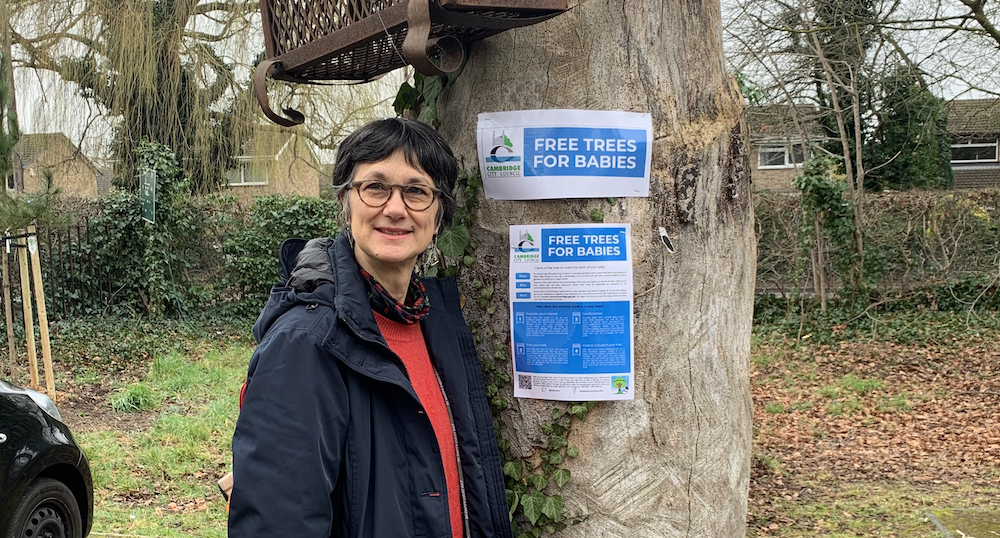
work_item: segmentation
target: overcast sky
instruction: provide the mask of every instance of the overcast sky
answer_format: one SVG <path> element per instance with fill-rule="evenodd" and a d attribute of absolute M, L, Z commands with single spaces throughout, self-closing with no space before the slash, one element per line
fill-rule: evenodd
<path fill-rule="evenodd" d="M 52 72 L 21 69 L 15 75 L 18 110 L 22 131 L 26 133 L 65 132 L 72 140 L 80 142 L 83 151 L 100 165 L 106 156 L 103 151 L 104 143 L 111 135 L 111 127 L 102 117 L 101 111 L 89 101 L 76 95 L 75 85 L 63 83 Z M 965 35 L 949 36 L 942 31 L 917 33 L 903 33 L 898 36 L 901 45 L 907 49 L 915 61 L 933 76 L 960 71 L 976 85 L 1000 93 L 1000 53 L 995 42 L 968 40 Z M 249 77 L 248 60 L 263 50 L 263 38 L 258 24 L 252 31 L 238 41 L 218 44 L 218 52 L 230 61 L 242 65 L 245 72 L 240 78 Z M 982 97 L 988 95 L 952 78 L 933 85 L 935 93 L 947 99 L 956 98 Z M 905 0 L 900 13 L 907 15 L 919 15 L 934 3 L 930 0 Z M 739 11 L 733 7 L 741 0 L 724 0 L 723 5 L 724 19 L 730 29 Z M 726 34 L 727 55 L 735 50 L 732 31 Z M 748 72 L 751 78 L 761 75 Z M 954 3 L 959 0 L 941 0 Z"/>

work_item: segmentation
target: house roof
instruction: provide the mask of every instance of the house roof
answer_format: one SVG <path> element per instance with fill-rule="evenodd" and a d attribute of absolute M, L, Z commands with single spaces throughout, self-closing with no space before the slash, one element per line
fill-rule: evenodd
<path fill-rule="evenodd" d="M 817 112 L 815 108 L 807 105 L 796 106 L 785 104 L 776 105 L 754 106 L 747 107 L 748 120 L 751 140 L 756 141 L 780 139 L 802 139 L 802 133 L 797 121 L 807 129 L 810 134 L 819 134 L 817 128 Z"/>
<path fill-rule="evenodd" d="M 38 134 L 22 134 L 14 148 L 14 152 L 21 156 L 22 163 L 27 164 L 34 160 L 48 149 L 58 144 L 72 146 L 75 150 L 75 147 L 63 133 L 42 133 Z"/>
<path fill-rule="evenodd" d="M 14 148 L 14 153 L 20 155 L 22 166 L 27 166 L 51 149 L 61 146 L 68 149 L 68 153 L 85 164 L 96 172 L 96 168 L 93 164 L 64 133 L 46 133 L 22 134 Z"/>
<path fill-rule="evenodd" d="M 243 145 L 242 152 L 244 156 L 265 157 L 273 157 L 278 155 L 289 143 L 293 137 L 292 133 L 276 130 L 272 130 L 258 129 L 250 140 Z"/>
<path fill-rule="evenodd" d="M 243 145 L 240 157 L 278 157 L 283 151 L 292 150 L 298 156 L 311 155 L 315 160 L 315 153 L 309 141 L 304 137 L 283 130 L 266 129 L 257 129 L 252 138 Z"/>
<path fill-rule="evenodd" d="M 966 100 L 955 100 L 948 103 L 948 127 L 951 134 L 964 135 L 989 135 L 1000 134 L 1000 99 L 968 99 Z"/>

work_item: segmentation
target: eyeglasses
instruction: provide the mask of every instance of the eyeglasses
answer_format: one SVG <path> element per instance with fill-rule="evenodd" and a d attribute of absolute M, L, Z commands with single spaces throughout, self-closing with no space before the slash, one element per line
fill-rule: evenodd
<path fill-rule="evenodd" d="M 362 202 L 371 207 L 380 207 L 386 204 L 391 197 L 393 189 L 399 188 L 404 203 L 409 210 L 420 211 L 428 209 L 434 201 L 439 189 L 421 184 L 410 184 L 402 185 L 386 183 L 378 180 L 369 180 L 365 181 L 352 183 L 352 188 L 357 189 Z"/>

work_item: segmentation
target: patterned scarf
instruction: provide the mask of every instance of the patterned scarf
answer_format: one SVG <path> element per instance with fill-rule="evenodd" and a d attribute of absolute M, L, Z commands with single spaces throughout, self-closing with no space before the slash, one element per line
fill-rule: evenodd
<path fill-rule="evenodd" d="M 377 312 L 394 321 L 407 324 L 414 324 L 425 318 L 429 313 L 429 304 L 424 285 L 416 275 L 411 278 L 404 304 L 402 304 L 391 296 L 387 291 L 372 275 L 360 267 L 361 274 L 368 284 L 370 305 L 373 311 Z"/>

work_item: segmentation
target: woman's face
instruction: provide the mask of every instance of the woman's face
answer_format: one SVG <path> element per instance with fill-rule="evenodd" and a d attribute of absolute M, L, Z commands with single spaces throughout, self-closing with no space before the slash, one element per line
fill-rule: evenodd
<path fill-rule="evenodd" d="M 355 243 L 355 254 L 360 266 L 377 276 L 386 272 L 380 269 L 404 272 L 408 275 L 412 271 L 418 256 L 427 249 L 436 231 L 439 202 L 436 196 L 430 206 L 420 212 L 410 209 L 403 201 L 402 189 L 392 187 L 399 186 L 424 186 L 434 188 L 435 184 L 432 178 L 422 170 L 409 164 L 400 149 L 384 160 L 357 165 L 352 182 L 357 185 L 367 181 L 378 181 L 390 189 L 389 199 L 381 207 L 372 207 L 361 200 L 358 188 L 348 190 L 351 229 Z"/>

